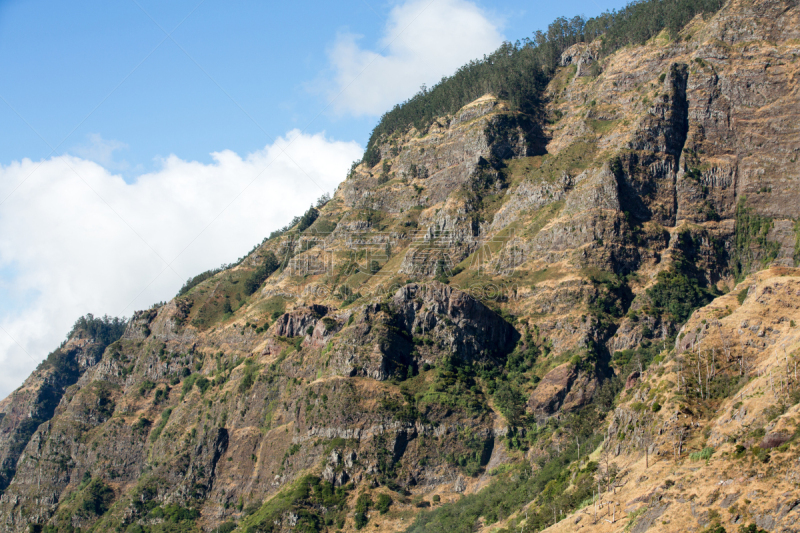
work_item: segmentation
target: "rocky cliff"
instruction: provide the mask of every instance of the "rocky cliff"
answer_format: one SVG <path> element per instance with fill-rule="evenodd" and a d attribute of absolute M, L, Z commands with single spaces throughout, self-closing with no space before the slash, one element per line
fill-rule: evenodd
<path fill-rule="evenodd" d="M 360 529 L 426 531 L 517 529 L 676 531 L 754 524 L 770 531 L 794 531 L 800 508 L 790 492 L 797 489 L 797 378 L 791 363 L 797 356 L 800 175 L 799 9 L 796 3 L 776 0 L 732 0 L 711 17 L 698 16 L 674 36 L 665 31 L 646 43 L 604 55 L 598 41 L 566 49 L 535 116 L 520 112 L 499 94 L 488 94 L 421 129 L 411 127 L 381 138 L 379 163 L 354 167 L 334 196 L 297 227 L 267 240 L 240 263 L 197 284 L 167 304 L 135 314 L 121 338 L 97 351 L 77 333 L 60 350 L 75 368 L 65 379 L 44 366 L 0 406 L 0 522 L 6 531 L 327 531 Z"/>

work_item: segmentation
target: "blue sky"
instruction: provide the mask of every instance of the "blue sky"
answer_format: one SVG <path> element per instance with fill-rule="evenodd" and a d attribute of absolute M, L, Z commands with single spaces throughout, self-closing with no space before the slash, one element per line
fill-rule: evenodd
<path fill-rule="evenodd" d="M 109 2 L 25 0 L 0 3 L 0 94 L 24 120 L 5 104 L 0 107 L 0 165 L 26 157 L 36 160 L 47 156 L 60 142 L 59 151 L 92 155 L 104 152 L 98 139 L 117 144 L 112 157 L 128 180 L 141 171 L 158 167 L 158 158 L 173 154 L 185 159 L 209 162 L 211 152 L 227 148 L 241 154 L 256 150 L 293 128 L 324 131 L 336 139 L 355 140 L 363 145 L 378 118 L 373 114 L 353 115 L 328 104 L 333 95 L 323 89 L 332 75 L 329 52 L 343 33 L 363 36 L 357 41 L 364 49 L 380 51 L 390 10 L 400 4 L 371 0 L 340 2 L 222 2 L 218 0 L 155 2 L 147 0 Z M 522 39 L 560 15 L 595 15 L 603 9 L 620 7 L 624 2 L 590 1 L 476 3 L 507 40 Z M 31 125 L 49 144 L 32 131 Z"/>
<path fill-rule="evenodd" d="M 11 392 L 62 339 L 77 317 L 88 312 L 124 316 L 173 296 L 187 277 L 234 260 L 325 192 L 333 192 L 352 162 L 360 157 L 371 130 L 383 112 L 471 60 L 493 51 L 504 40 L 524 39 L 559 16 L 592 15 L 625 5 L 623 1 L 519 1 L 421 0 L 276 3 L 208 0 L 157 2 L 149 0 L 90 1 L 0 0 L 0 321 L 0 398 Z"/>

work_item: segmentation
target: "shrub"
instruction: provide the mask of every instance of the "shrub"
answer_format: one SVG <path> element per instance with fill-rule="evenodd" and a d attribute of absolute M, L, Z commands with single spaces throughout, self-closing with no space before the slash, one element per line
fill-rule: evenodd
<path fill-rule="evenodd" d="M 685 322 L 694 310 L 710 302 L 712 298 L 711 293 L 700 285 L 697 279 L 673 268 L 669 271 L 658 272 L 657 283 L 652 287 L 646 290 L 655 308 L 663 314 L 671 315 L 677 321 L 681 323 Z"/>
<path fill-rule="evenodd" d="M 149 429 L 152 424 L 152 422 L 146 418 L 140 417 L 137 422 L 133 424 L 132 429 L 134 433 L 141 434 L 146 433 Z"/>
<path fill-rule="evenodd" d="M 194 383 L 203 395 L 210 387 L 212 383 L 206 378 L 200 375 Z"/>
<path fill-rule="evenodd" d="M 82 331 L 91 339 L 98 343 L 106 346 L 118 340 L 124 332 L 127 325 L 127 319 L 124 318 L 110 317 L 106 315 L 101 318 L 95 318 L 90 312 L 76 321 L 67 336 L 68 339 L 78 331 Z"/>
<path fill-rule="evenodd" d="M 226 268 L 222 265 L 221 267 L 203 272 L 202 273 L 188 279 L 181 288 L 176 296 L 182 296 L 190 290 L 204 281 L 212 277 Z"/>
<path fill-rule="evenodd" d="M 359 496 L 356 502 L 356 506 L 355 508 L 357 512 L 366 513 L 373 504 L 372 500 L 368 493 L 363 493 L 359 495 Z"/>
<path fill-rule="evenodd" d="M 749 288 L 745 288 L 740 291 L 737 295 L 737 301 L 741 306 L 744 302 L 747 296 Z"/>
<path fill-rule="evenodd" d="M 762 463 L 768 463 L 771 457 L 767 449 L 757 446 L 753 446 L 752 451 L 753 455 Z"/>
<path fill-rule="evenodd" d="M 705 447 L 704 449 L 698 452 L 691 453 L 689 458 L 694 461 L 703 460 L 709 460 L 713 454 L 715 450 L 711 447 Z"/>
<path fill-rule="evenodd" d="M 94 479 L 88 485 L 84 491 L 82 496 L 82 500 L 80 504 L 79 511 L 83 516 L 92 515 L 101 516 L 109 509 L 114 497 L 114 491 L 100 479 Z"/>
<path fill-rule="evenodd" d="M 156 384 L 149 380 L 145 379 L 140 385 L 138 389 L 139 396 L 144 396 L 148 393 L 155 388 Z"/>
<path fill-rule="evenodd" d="M 386 494 L 380 494 L 377 500 L 376 507 L 381 514 L 386 514 L 390 507 L 393 502 L 392 498 Z"/>
<path fill-rule="evenodd" d="M 244 290 L 246 295 L 251 295 L 258 289 L 269 276 L 279 268 L 280 263 L 273 252 L 269 251 L 263 257 L 261 265 L 246 278 L 244 282 Z"/>
<path fill-rule="evenodd" d="M 224 522 L 215 529 L 215 533 L 231 533 L 235 530 L 237 526 L 234 522 Z"/>
<path fill-rule="evenodd" d="M 750 524 L 747 526 L 743 525 L 739 527 L 738 533 L 768 533 L 767 531 L 757 527 L 755 524 Z"/>

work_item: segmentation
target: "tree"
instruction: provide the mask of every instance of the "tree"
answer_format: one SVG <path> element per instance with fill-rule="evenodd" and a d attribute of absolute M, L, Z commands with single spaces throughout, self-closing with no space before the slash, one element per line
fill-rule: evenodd
<path fill-rule="evenodd" d="M 649 450 L 655 442 L 654 429 L 652 425 L 653 419 L 649 416 L 645 416 L 641 421 L 641 425 L 637 428 L 638 434 L 639 442 L 644 449 L 646 461 L 646 468 L 649 468 Z"/>
<path fill-rule="evenodd" d="M 324 193 L 317 199 L 316 204 L 316 208 L 318 209 L 322 207 L 326 204 L 331 200 L 331 195 L 328 193 Z"/>
<path fill-rule="evenodd" d="M 269 251 L 263 256 L 260 266 L 246 278 L 244 284 L 244 290 L 247 295 L 253 294 L 263 283 L 269 276 L 279 268 L 280 264 L 273 252 Z"/>
<path fill-rule="evenodd" d="M 376 507 L 380 514 L 386 514 L 390 507 L 393 502 L 392 498 L 387 494 L 380 494 L 377 500 Z"/>
<path fill-rule="evenodd" d="M 685 426 L 678 425 L 672 432 L 673 448 L 676 461 L 678 459 L 679 459 L 682 453 L 682 448 L 686 438 L 688 430 Z"/>

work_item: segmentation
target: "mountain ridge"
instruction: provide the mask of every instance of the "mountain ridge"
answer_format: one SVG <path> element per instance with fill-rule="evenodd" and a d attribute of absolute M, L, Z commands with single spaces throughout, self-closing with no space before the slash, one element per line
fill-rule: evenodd
<path fill-rule="evenodd" d="M 598 41 L 565 46 L 542 96 L 541 114 L 527 114 L 496 94 L 487 94 L 423 126 L 392 131 L 354 168 L 335 193 L 231 267 L 189 284 L 172 301 L 134 314 L 123 332 L 96 344 L 79 327 L 60 350 L 79 366 L 52 411 L 30 434 L 18 429 L 49 369 L 36 370 L 25 387 L 0 403 L 0 455 L 14 473 L 0 490 L 0 518 L 7 531 L 345 531 L 367 527 L 381 531 L 500 531 L 516 529 L 606 530 L 674 531 L 743 526 L 793 532 L 800 508 L 779 494 L 797 489 L 797 379 L 787 362 L 800 355 L 797 335 L 800 183 L 796 163 L 800 142 L 796 118 L 800 15 L 796 2 L 733 0 L 705 19 L 698 14 L 673 36 L 667 30 L 604 56 Z M 758 487 L 733 497 L 742 483 Z"/>

